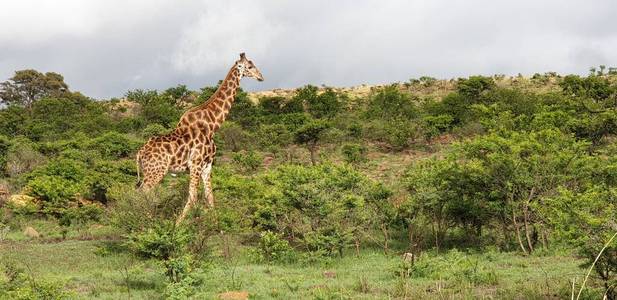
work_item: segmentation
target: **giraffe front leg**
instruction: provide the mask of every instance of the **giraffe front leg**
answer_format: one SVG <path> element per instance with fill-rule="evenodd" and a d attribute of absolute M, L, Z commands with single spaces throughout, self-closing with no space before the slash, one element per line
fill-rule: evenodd
<path fill-rule="evenodd" d="M 196 165 L 190 169 L 189 197 L 181 214 L 175 223 L 178 224 L 185 218 L 187 214 L 197 201 L 197 196 L 199 184 L 200 176 L 202 172 L 202 166 Z"/>
<path fill-rule="evenodd" d="M 211 177 L 212 163 L 213 162 L 209 161 L 204 168 L 201 175 L 204 186 L 204 197 L 208 206 L 208 207 L 213 208 L 214 206 L 214 199 L 211 187 Z"/>

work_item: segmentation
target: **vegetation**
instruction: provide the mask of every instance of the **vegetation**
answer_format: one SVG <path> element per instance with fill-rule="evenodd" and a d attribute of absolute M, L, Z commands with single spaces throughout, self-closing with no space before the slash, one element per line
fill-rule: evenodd
<path fill-rule="evenodd" d="M 195 208 L 185 223 L 173 223 L 187 196 L 187 175 L 167 176 L 159 187 L 149 192 L 136 191 L 137 173 L 133 155 L 149 137 L 171 131 L 183 111 L 206 100 L 217 87 L 192 91 L 181 85 L 162 91 L 129 90 L 123 100 L 96 101 L 70 89 L 59 74 L 22 70 L 0 85 L 0 298 L 20 299 L 107 298 L 214 298 L 230 292 L 257 298 L 538 298 L 566 298 L 582 289 L 581 299 L 617 298 L 617 242 L 610 240 L 617 231 L 617 79 L 617 75 L 603 67 L 584 77 L 576 75 L 536 74 L 530 79 L 476 76 L 446 82 L 429 77 L 372 89 L 371 94 L 360 96 L 332 88 L 300 87 L 290 97 L 270 96 L 251 101 L 248 94 L 240 91 L 228 120 L 216 135 L 218 150 L 212 180 L 216 205 L 214 209 Z M 582 286 L 588 268 L 593 272 Z"/>

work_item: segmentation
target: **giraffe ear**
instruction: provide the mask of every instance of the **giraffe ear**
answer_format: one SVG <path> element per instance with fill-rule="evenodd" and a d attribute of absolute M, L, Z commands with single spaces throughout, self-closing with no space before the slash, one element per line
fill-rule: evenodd
<path fill-rule="evenodd" d="M 241 54 L 240 52 L 240 57 L 241 59 L 245 59 L 245 54 L 243 51 Z"/>

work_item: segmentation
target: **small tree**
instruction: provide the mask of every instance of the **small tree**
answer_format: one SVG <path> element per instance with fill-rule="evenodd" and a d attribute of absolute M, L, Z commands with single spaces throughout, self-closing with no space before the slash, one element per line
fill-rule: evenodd
<path fill-rule="evenodd" d="M 324 132 L 330 128 L 330 123 L 320 120 L 311 120 L 306 124 L 298 129 L 295 134 L 295 140 L 297 144 L 305 144 L 310 153 L 311 163 L 316 166 L 317 161 L 316 157 L 317 153 L 317 147 L 320 140 L 322 139 Z"/>

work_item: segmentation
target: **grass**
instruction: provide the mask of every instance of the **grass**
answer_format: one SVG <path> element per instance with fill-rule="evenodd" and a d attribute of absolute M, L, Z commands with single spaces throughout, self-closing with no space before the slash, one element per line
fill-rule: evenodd
<path fill-rule="evenodd" d="M 403 262 L 400 254 L 385 255 L 380 249 L 364 249 L 357 258 L 350 249 L 343 258 L 336 258 L 310 263 L 301 261 L 293 264 L 271 264 L 251 262 L 246 254 L 247 247 L 237 247 L 230 259 L 224 259 L 213 244 L 213 253 L 200 271 L 193 275 L 201 282 L 196 289 L 195 299 L 216 299 L 219 294 L 229 291 L 247 291 L 252 299 L 524 299 L 566 298 L 569 294 L 570 279 L 583 273 L 579 266 L 581 261 L 567 254 L 539 254 L 526 257 L 519 254 L 489 251 L 481 252 L 467 252 L 452 250 L 441 253 L 428 252 L 421 254 L 412 268 Z M 70 232 L 67 239 L 45 238 L 30 240 L 22 236 L 20 232 L 11 232 L 6 240 L 0 243 L 0 261 L 14 263 L 25 269 L 28 274 L 37 280 L 58 282 L 73 292 L 77 299 L 125 299 L 129 297 L 133 299 L 161 299 L 166 283 L 162 266 L 155 261 L 136 258 L 123 247 L 121 239 L 108 239 L 111 229 L 96 225 L 98 232 L 80 229 L 81 234 Z M 53 231 L 54 226 L 39 220 L 38 226 Z"/>

